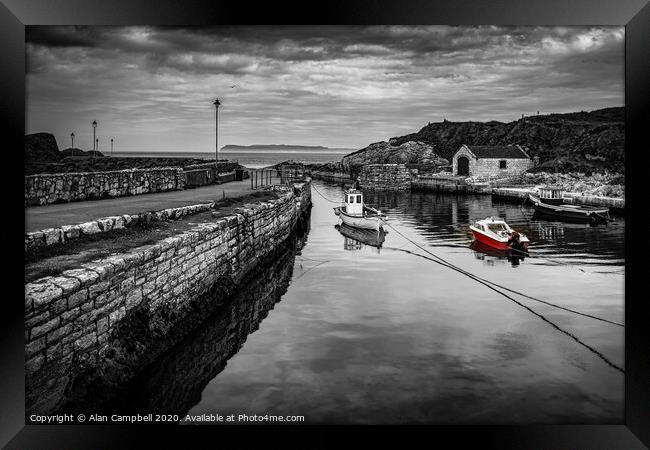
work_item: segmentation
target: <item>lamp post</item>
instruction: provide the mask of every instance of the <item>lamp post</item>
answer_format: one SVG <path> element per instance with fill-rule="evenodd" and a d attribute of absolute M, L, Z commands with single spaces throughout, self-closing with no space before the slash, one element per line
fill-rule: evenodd
<path fill-rule="evenodd" d="M 218 109 L 221 103 L 218 98 L 214 101 L 215 111 L 215 180 L 216 184 L 220 184 L 218 169 Z"/>
<path fill-rule="evenodd" d="M 71 138 L 71 156 L 74 156 L 74 138 L 75 136 L 73 131 L 70 136 Z"/>
<path fill-rule="evenodd" d="M 97 152 L 98 150 L 98 139 L 97 137 L 95 141 L 96 142 L 96 146 L 95 148 Z M 93 154 L 92 153 L 91 157 L 92 159 L 95 155 L 94 151 Z"/>
<path fill-rule="evenodd" d="M 96 139 L 96 133 L 97 122 L 95 121 L 92 122 L 93 132 L 93 145 L 95 145 Z M 93 150 L 95 150 L 95 147 L 93 147 Z"/>
<path fill-rule="evenodd" d="M 112 137 L 110 141 L 111 143 L 111 156 L 113 156 L 113 141 L 114 141 Z"/>

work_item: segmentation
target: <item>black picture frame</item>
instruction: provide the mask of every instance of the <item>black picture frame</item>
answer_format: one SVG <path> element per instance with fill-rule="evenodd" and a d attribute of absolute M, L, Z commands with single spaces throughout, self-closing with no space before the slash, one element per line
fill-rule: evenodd
<path fill-rule="evenodd" d="M 643 250 L 635 239 L 643 237 L 642 220 L 633 217 L 644 212 L 642 203 L 644 169 L 647 165 L 650 91 L 650 5 L 644 0 L 605 0 L 598 2 L 587 0 L 502 1 L 462 0 L 433 1 L 340 0 L 317 3 L 266 2 L 252 5 L 248 2 L 151 0 L 2 0 L 0 7 L 1 65 L 0 122 L 4 130 L 1 148 L 6 161 L 4 206 L 6 231 L 3 247 L 6 264 L 0 331 L 0 397 L 2 404 L 0 419 L 0 444 L 10 448 L 119 448 L 146 445 L 151 448 L 157 440 L 164 447 L 179 442 L 191 449 L 196 439 L 207 439 L 213 444 L 223 445 L 223 439 L 236 439 L 240 446 L 253 440 L 269 445 L 271 437 L 283 445 L 303 448 L 340 446 L 344 444 L 364 444 L 405 445 L 405 438 L 416 437 L 429 446 L 452 441 L 453 447 L 469 445 L 492 448 L 608 448 L 634 449 L 650 447 L 650 339 L 643 306 L 646 299 L 641 281 L 646 271 L 642 260 Z M 626 29 L 626 74 L 625 87 L 626 143 L 626 328 L 625 341 L 626 385 L 625 424 L 591 425 L 412 427 L 233 427 L 196 427 L 24 425 L 24 348 L 22 286 L 19 267 L 11 258 L 24 251 L 18 237 L 25 231 L 19 220 L 24 210 L 19 191 L 22 187 L 22 172 L 16 168 L 22 163 L 25 109 L 25 78 L 24 25 L 165 25 L 256 24 L 350 24 L 547 25 L 624 25 Z"/>

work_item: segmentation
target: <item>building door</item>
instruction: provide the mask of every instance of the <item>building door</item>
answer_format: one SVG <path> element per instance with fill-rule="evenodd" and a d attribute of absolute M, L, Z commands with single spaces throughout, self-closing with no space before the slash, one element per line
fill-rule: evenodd
<path fill-rule="evenodd" d="M 458 158 L 457 163 L 457 175 L 461 176 L 469 176 L 469 160 L 466 156 L 462 156 Z"/>

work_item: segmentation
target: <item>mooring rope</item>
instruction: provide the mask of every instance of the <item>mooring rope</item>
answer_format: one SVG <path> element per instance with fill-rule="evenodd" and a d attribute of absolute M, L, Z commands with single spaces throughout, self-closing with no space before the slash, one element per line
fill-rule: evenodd
<path fill-rule="evenodd" d="M 576 314 L 622 327 L 626 326 L 621 323 L 588 314 L 546 301 L 529 295 L 509 288 L 466 271 L 449 263 L 438 263 L 444 266 L 455 269 L 464 274 L 469 275 L 477 279 L 510 292 L 520 295 L 524 297 L 544 304 Z M 423 256 L 416 253 L 400 248 L 385 247 L 386 249 L 403 251 L 418 256 Z"/>
<path fill-rule="evenodd" d="M 301 278 L 305 275 L 307 274 L 314 269 L 322 265 L 332 261 L 333 260 L 326 260 L 315 265 L 304 271 L 297 277 L 292 279 L 291 281 L 294 282 Z"/>
<path fill-rule="evenodd" d="M 606 272 L 600 271 L 587 271 L 583 269 L 577 265 L 569 262 L 559 261 L 556 259 L 539 255 L 534 255 L 516 248 L 511 248 L 511 251 L 523 257 L 549 262 L 553 265 L 558 266 L 573 267 L 582 272 L 586 274 L 591 274 L 595 273 L 604 274 L 612 274 L 623 273 L 624 269 L 619 270 L 615 271 Z"/>
<path fill-rule="evenodd" d="M 341 201 L 335 201 L 328 198 L 323 194 L 312 184 L 312 186 L 311 186 L 321 197 L 330 202 L 336 204 L 341 204 Z"/>
<path fill-rule="evenodd" d="M 494 283 L 482 279 L 477 276 L 446 261 L 442 258 L 434 254 L 406 236 L 391 225 L 387 224 L 394 231 L 417 247 L 434 257 L 435 259 L 406 250 L 400 250 L 431 261 L 452 269 L 473 279 L 479 283 L 498 293 L 524 308 L 544 321 L 548 323 L 559 331 L 570 337 L 579 344 L 583 346 L 593 353 L 609 365 L 623 373 L 626 373 L 623 369 L 612 362 L 600 352 L 582 341 L 570 332 L 563 329 L 541 314 L 537 312 L 491 285 L 499 286 Z M 502 287 L 502 288 L 526 297 L 531 298 L 519 292 Z M 622 324 L 611 322 L 605 319 L 597 318 L 599 320 L 616 324 L 625 327 Z M 550 305 L 559 307 L 559 305 L 555 305 L 544 302 Z M 594 315 L 590 317 L 596 318 Z M 585 315 L 583 312 L 581 315 Z"/>
<path fill-rule="evenodd" d="M 523 216 L 528 223 L 530 223 L 530 219 L 532 218 L 532 215 L 529 217 L 527 213 L 524 211 L 523 206 L 528 200 L 528 199 L 527 195 L 523 200 L 521 204 L 519 206 L 520 211 L 521 211 Z"/>

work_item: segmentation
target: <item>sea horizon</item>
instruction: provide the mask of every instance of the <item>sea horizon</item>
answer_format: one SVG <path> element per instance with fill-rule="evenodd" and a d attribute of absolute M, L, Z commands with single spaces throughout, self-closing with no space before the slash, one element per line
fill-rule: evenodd
<path fill-rule="evenodd" d="M 295 150 L 275 151 L 219 151 L 219 159 L 227 159 L 231 161 L 237 162 L 249 168 L 260 168 L 270 166 L 282 162 L 290 160 L 305 163 L 316 163 L 339 162 L 344 155 L 357 151 L 354 149 L 331 149 L 327 151 L 301 151 Z M 178 158 L 193 158 L 209 160 L 214 160 L 215 152 L 203 152 L 141 151 L 116 151 L 111 154 L 110 152 L 104 152 L 105 156 L 128 157 L 155 157 Z"/>

